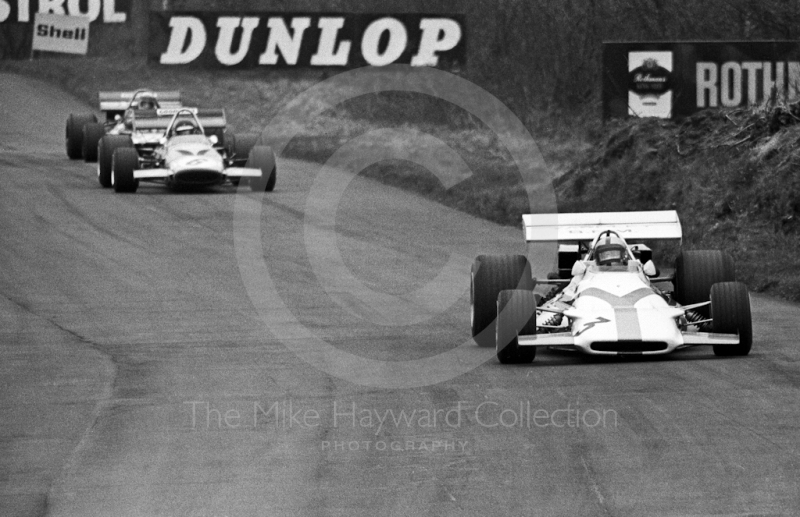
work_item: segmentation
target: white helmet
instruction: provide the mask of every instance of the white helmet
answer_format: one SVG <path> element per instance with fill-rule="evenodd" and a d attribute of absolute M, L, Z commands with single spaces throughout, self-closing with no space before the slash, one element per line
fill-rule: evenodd
<path fill-rule="evenodd" d="M 176 122 L 173 130 L 174 134 L 179 135 L 186 135 L 195 134 L 199 133 L 199 129 L 193 121 L 189 120 L 180 120 L 182 121 Z"/>

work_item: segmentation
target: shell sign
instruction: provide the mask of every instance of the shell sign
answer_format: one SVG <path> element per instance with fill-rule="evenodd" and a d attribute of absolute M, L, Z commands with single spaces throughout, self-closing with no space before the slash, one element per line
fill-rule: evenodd
<path fill-rule="evenodd" d="M 82 16 L 67 16 L 52 14 L 46 14 L 36 13 L 34 21 L 34 29 L 32 43 L 32 50 L 80 54 L 87 54 L 88 47 L 90 18 Z"/>

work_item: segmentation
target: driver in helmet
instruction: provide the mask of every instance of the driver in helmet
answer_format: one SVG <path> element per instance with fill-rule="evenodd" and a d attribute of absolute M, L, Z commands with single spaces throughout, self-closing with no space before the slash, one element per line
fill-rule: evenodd
<path fill-rule="evenodd" d="M 146 109 L 150 110 L 155 109 L 159 106 L 156 100 L 153 96 L 148 95 L 140 97 L 138 104 L 138 109 Z"/>
<path fill-rule="evenodd" d="M 611 231 L 606 231 L 600 235 L 595 243 L 589 260 L 593 260 L 597 266 L 627 266 L 629 257 L 627 245 L 623 239 Z M 575 265 L 580 267 L 573 268 L 573 276 L 570 282 L 555 299 L 556 301 L 565 304 L 571 303 L 577 295 L 577 290 L 579 285 L 589 270 L 584 262 L 580 260 Z M 567 308 L 569 305 L 555 305 L 561 308 Z"/>
<path fill-rule="evenodd" d="M 598 266 L 623 266 L 628 264 L 628 252 L 626 244 L 619 236 L 608 231 L 597 240 L 593 253 L 593 257 Z"/>
<path fill-rule="evenodd" d="M 175 136 L 198 134 L 201 132 L 193 120 L 182 120 L 177 122 L 176 123 L 173 132 Z"/>

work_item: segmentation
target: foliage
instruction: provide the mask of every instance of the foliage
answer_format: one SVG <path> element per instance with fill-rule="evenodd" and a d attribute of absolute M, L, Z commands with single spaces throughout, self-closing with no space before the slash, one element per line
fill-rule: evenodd
<path fill-rule="evenodd" d="M 605 131 L 596 135 L 592 150 L 557 182 L 560 212 L 672 209 L 678 210 L 684 228 L 684 247 L 697 249 L 720 248 L 732 253 L 737 262 L 737 274 L 755 290 L 769 292 L 800 302 L 800 175 L 796 172 L 800 161 L 800 119 L 783 116 L 794 109 L 791 105 L 747 109 L 704 111 L 678 122 L 649 119 L 633 119 L 616 121 L 606 126 Z"/>

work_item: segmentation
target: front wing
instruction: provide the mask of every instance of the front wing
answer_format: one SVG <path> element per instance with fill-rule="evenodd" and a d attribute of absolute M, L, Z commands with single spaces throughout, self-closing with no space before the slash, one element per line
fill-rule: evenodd
<path fill-rule="evenodd" d="M 153 179 L 164 179 L 168 178 L 174 174 L 173 170 L 162 168 L 157 169 L 140 169 L 134 170 L 134 179 L 142 180 Z M 225 176 L 234 178 L 255 177 L 261 177 L 262 173 L 261 169 L 240 167 L 230 167 L 223 170 L 222 172 Z"/>
<path fill-rule="evenodd" d="M 571 332 L 530 335 L 520 335 L 518 339 L 518 345 L 522 347 L 563 347 L 572 348 L 589 354 L 598 355 L 641 354 L 648 355 L 663 354 L 691 346 L 708 345 L 739 345 L 739 335 L 733 334 L 698 332 L 681 332 L 683 344 L 676 344 L 664 350 L 653 352 L 616 351 L 612 352 L 595 350 L 590 347 L 592 343 L 580 342 L 575 338 Z"/>

